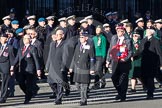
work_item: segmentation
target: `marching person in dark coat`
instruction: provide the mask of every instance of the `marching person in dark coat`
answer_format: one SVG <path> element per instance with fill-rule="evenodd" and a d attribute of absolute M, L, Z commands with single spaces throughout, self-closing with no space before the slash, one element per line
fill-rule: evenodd
<path fill-rule="evenodd" d="M 146 32 L 146 38 L 142 39 L 141 42 L 140 47 L 139 45 L 139 49 L 134 55 L 134 59 L 136 56 L 137 58 L 140 53 L 141 55 L 141 76 L 143 83 L 147 90 L 147 99 L 153 99 L 153 93 L 155 88 L 154 85 L 154 78 L 158 71 L 160 71 L 161 68 L 162 70 L 162 53 L 160 48 L 160 44 L 159 40 L 156 39 L 153 35 L 155 31 L 152 29 L 147 29 Z"/>
<path fill-rule="evenodd" d="M 1 91 L 0 99 L 0 103 L 5 103 L 7 98 L 8 87 L 10 76 L 10 68 L 14 61 L 14 57 L 13 48 L 11 45 L 7 45 L 7 38 L 8 38 L 7 34 L 1 34 L 0 41 L 1 42 L 0 47 L 0 73 L 2 78 Z"/>
<path fill-rule="evenodd" d="M 132 55 L 132 51 L 131 40 L 123 34 L 125 34 L 125 28 L 123 26 L 119 26 L 116 28 L 117 34 L 112 37 L 109 50 L 108 50 L 106 67 L 108 67 L 111 62 L 112 66 L 112 74 L 113 72 L 111 79 L 112 77 L 112 81 L 116 89 L 118 94 L 115 99 L 117 100 L 124 101 L 126 100 L 126 94 L 128 86 L 128 77 L 129 71 L 131 68 L 131 59 L 130 59 Z"/>
<path fill-rule="evenodd" d="M 93 46 L 90 45 L 92 44 L 89 44 L 87 40 L 88 40 L 88 35 L 86 31 L 86 33 L 82 32 L 82 34 L 80 36 L 80 44 L 79 42 L 77 46 L 76 46 L 72 62 L 69 70 L 70 72 L 74 71 L 74 82 L 76 82 L 77 88 L 80 89 L 81 100 L 80 103 L 81 106 L 86 105 L 87 105 L 87 91 L 88 85 L 90 82 L 90 74 L 94 73 L 94 69 L 95 55 Z"/>
<path fill-rule="evenodd" d="M 17 64 L 19 65 L 19 72 L 15 75 L 18 75 L 18 82 L 21 89 L 25 94 L 25 99 L 24 104 L 28 104 L 32 97 L 33 93 L 33 82 L 35 79 L 36 72 L 35 74 L 36 71 L 39 78 L 41 73 L 40 69 L 40 65 L 38 59 L 37 49 L 33 46 L 30 43 L 31 38 L 30 35 L 26 35 L 28 34 L 24 35 L 23 40 L 24 46 L 20 48 L 19 49 L 15 60 L 13 66 L 12 64 L 11 69 L 12 71 Z"/>
<path fill-rule="evenodd" d="M 55 89 L 57 89 L 52 91 L 55 91 L 56 95 L 55 103 L 56 105 L 61 104 L 62 104 L 63 89 L 64 79 L 66 76 L 64 72 L 63 74 L 63 68 L 62 70 L 63 64 L 63 51 L 64 43 L 63 39 L 64 37 L 64 33 L 62 29 L 57 29 L 56 32 L 56 41 L 51 42 L 50 47 L 49 54 L 46 65 L 46 70 L 49 72 L 48 77 L 48 82 L 51 86 L 55 86 L 55 88 L 53 87 L 50 88 Z"/>

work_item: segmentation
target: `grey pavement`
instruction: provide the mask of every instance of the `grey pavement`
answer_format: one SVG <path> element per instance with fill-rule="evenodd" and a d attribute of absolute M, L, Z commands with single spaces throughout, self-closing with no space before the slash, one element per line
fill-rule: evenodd
<path fill-rule="evenodd" d="M 71 90 L 72 90 L 69 96 L 65 97 L 64 95 L 63 100 L 63 104 L 61 105 L 54 105 L 54 99 L 49 99 L 49 95 L 50 96 L 52 92 L 48 84 L 46 83 L 38 83 L 40 89 L 37 96 L 31 100 L 30 104 L 26 105 L 23 104 L 24 100 L 24 95 L 22 91 L 20 89 L 18 85 L 16 85 L 15 97 L 9 98 L 8 99 L 6 103 L 2 104 L 0 104 L 0 108 L 83 108 L 81 107 L 86 108 L 162 108 L 162 88 L 158 88 L 158 85 L 156 81 L 156 89 L 154 95 L 155 93 L 155 99 L 151 100 L 146 100 L 146 93 L 143 91 L 142 86 L 139 81 L 137 88 L 137 92 L 134 94 L 127 93 L 127 101 L 125 102 L 119 102 L 115 100 L 114 99 L 116 95 L 117 94 L 115 89 L 113 86 L 110 78 L 108 78 L 106 83 L 106 87 L 102 89 L 92 90 L 90 90 L 88 101 L 88 105 L 83 107 L 84 106 L 79 106 L 79 104 L 80 98 L 79 93 L 76 88 L 75 85 L 71 85 Z M 129 88 L 128 91 L 130 89 L 130 85 L 129 84 Z M 92 85 L 91 83 L 90 88 Z"/>

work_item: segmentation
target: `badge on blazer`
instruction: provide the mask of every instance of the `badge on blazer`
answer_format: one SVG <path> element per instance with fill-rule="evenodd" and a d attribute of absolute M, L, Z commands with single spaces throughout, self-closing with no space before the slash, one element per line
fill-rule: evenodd
<path fill-rule="evenodd" d="M 27 53 L 27 56 L 25 57 L 30 58 L 31 57 L 30 53 Z"/>
<path fill-rule="evenodd" d="M 84 54 L 86 49 L 89 50 L 90 49 L 90 45 L 85 45 L 83 48 L 83 52 Z"/>
<path fill-rule="evenodd" d="M 8 57 L 9 53 L 5 52 L 3 54 L 4 57 Z"/>
<path fill-rule="evenodd" d="M 89 50 L 90 49 L 90 45 L 86 45 L 85 44 L 84 49 L 88 49 Z"/>

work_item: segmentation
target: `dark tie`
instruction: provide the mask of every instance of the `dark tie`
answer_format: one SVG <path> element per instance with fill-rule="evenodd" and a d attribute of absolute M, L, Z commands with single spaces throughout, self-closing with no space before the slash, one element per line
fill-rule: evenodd
<path fill-rule="evenodd" d="M 22 50 L 22 54 L 23 56 L 26 50 L 26 46 L 24 46 Z"/>
<path fill-rule="evenodd" d="M 4 46 L 2 45 L 0 49 L 0 57 L 2 55 Z"/>
<path fill-rule="evenodd" d="M 2 44 L 1 48 L 1 51 L 3 51 L 4 46 Z"/>
<path fill-rule="evenodd" d="M 80 45 L 80 51 L 84 50 L 83 49 L 83 45 Z"/>

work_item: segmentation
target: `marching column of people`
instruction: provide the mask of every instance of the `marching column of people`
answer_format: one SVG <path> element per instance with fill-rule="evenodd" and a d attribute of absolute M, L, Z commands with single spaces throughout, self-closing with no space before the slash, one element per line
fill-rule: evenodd
<path fill-rule="evenodd" d="M 155 21 L 150 19 L 146 21 L 141 17 L 135 20 L 136 27 L 130 23 L 128 19 L 123 19 L 119 22 L 117 12 L 110 12 L 105 15 L 107 19 L 103 25 L 95 25 L 93 16 L 91 15 L 87 16 L 79 21 L 79 25 L 75 15 L 64 17 L 58 19 L 59 25 L 55 25 L 55 16 L 41 17 L 37 19 L 35 15 L 28 16 L 26 20 L 29 24 L 21 26 L 22 23 L 17 20 L 13 19 L 9 15 L 2 18 L 3 23 L 0 27 L 0 69 L 2 82 L 1 87 L 1 94 L 0 103 L 5 103 L 8 97 L 14 96 L 14 81 L 17 80 L 20 87 L 25 95 L 25 99 L 24 104 L 28 104 L 31 100 L 31 98 L 37 95 L 39 88 L 36 81 L 44 77 L 46 80 L 45 72 L 48 72 L 47 81 L 52 90 L 52 94 L 49 98 L 55 98 L 55 105 L 62 104 L 62 100 L 63 96 L 68 96 L 70 93 L 70 85 L 75 83 L 80 93 L 81 97 L 80 106 L 87 105 L 88 94 L 89 90 L 104 88 L 106 84 L 105 75 L 110 67 L 112 71 L 112 75 L 111 79 L 118 94 L 115 98 L 116 100 L 125 101 L 128 87 L 129 77 L 131 80 L 131 88 L 130 93 L 136 93 L 136 88 L 137 80 L 141 81 L 143 89 L 147 91 L 147 99 L 153 99 L 155 87 L 154 84 L 154 77 L 158 82 L 160 88 L 162 85 L 162 76 L 161 72 L 162 68 L 162 18 Z M 90 87 L 91 79 L 92 74 L 94 77 L 94 86 Z"/>

